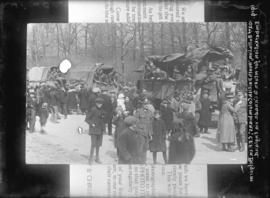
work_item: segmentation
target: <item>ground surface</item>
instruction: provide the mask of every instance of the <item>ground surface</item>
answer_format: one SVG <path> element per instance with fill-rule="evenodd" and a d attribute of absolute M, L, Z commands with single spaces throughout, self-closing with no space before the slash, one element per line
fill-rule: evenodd
<path fill-rule="evenodd" d="M 86 134 L 81 135 L 76 132 L 79 125 L 85 129 L 89 128 L 84 121 L 85 116 L 81 115 L 69 115 L 67 119 L 61 119 L 59 123 L 56 124 L 49 121 L 46 126 L 46 134 L 42 134 L 39 132 L 40 128 L 37 117 L 36 132 L 32 133 L 26 132 L 26 164 L 87 164 L 90 148 L 90 137 Z M 246 163 L 247 157 L 247 153 L 236 150 L 235 152 L 227 152 L 221 151 L 221 147 L 216 140 L 216 129 L 210 129 L 210 134 L 205 134 L 198 138 L 195 138 L 196 150 L 196 154 L 191 164 L 242 164 Z M 113 143 L 113 136 L 104 135 L 103 140 L 103 145 L 100 152 L 100 157 L 103 164 L 108 164 L 117 163 L 116 152 Z M 147 154 L 147 163 L 152 164 L 152 155 L 149 151 Z M 162 153 L 158 153 L 158 163 L 163 163 Z"/>

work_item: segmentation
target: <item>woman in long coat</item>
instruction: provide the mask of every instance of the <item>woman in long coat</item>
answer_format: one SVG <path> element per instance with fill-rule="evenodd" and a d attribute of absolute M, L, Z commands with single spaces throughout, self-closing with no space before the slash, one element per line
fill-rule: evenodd
<path fill-rule="evenodd" d="M 149 143 L 149 149 L 153 154 L 153 160 L 154 164 L 156 164 L 157 154 L 157 152 L 162 152 L 163 154 L 164 163 L 166 164 L 167 163 L 166 146 L 166 134 L 167 130 L 165 122 L 161 118 L 160 112 L 159 111 L 155 111 L 153 123 L 153 133 L 152 138 Z"/>
<path fill-rule="evenodd" d="M 198 123 L 199 128 L 201 133 L 208 133 L 208 129 L 210 125 L 211 121 L 211 102 L 209 98 L 209 95 L 207 91 L 204 91 L 204 92 L 201 99 L 200 98 L 201 108 L 199 111 L 200 117 Z"/>
<path fill-rule="evenodd" d="M 125 117 L 123 109 L 119 106 L 116 109 L 116 114 L 113 118 L 113 121 L 112 121 L 115 126 L 114 137 L 114 146 L 116 147 L 117 151 L 117 156 L 119 157 L 118 143 L 117 141 L 119 136 L 123 130 L 127 127 L 124 121 Z"/>
<path fill-rule="evenodd" d="M 220 141 L 222 144 L 222 149 L 228 151 L 232 151 L 232 150 L 231 146 L 235 143 L 236 137 L 236 131 L 234 122 L 233 115 L 235 112 L 235 110 L 232 104 L 232 101 L 233 97 L 231 94 L 227 94 L 226 97 L 226 99 L 222 106 L 220 114 L 219 126 L 218 130 L 220 134 Z M 226 147 L 227 145 L 227 149 Z"/>

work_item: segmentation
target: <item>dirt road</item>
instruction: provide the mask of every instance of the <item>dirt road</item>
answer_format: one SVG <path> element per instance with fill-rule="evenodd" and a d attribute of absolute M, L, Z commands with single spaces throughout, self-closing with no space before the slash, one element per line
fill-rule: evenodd
<path fill-rule="evenodd" d="M 26 164 L 87 164 L 90 148 L 90 136 L 85 134 L 79 135 L 77 132 L 78 125 L 86 129 L 88 128 L 87 124 L 84 121 L 85 116 L 81 115 L 69 115 L 67 119 L 61 119 L 59 123 L 51 123 L 49 120 L 46 127 L 46 134 L 42 134 L 38 132 L 40 129 L 39 123 L 37 117 L 36 132 L 32 133 L 26 132 Z M 201 135 L 199 138 L 195 138 L 196 152 L 195 156 L 191 164 L 241 164 L 246 163 L 247 157 L 246 152 L 241 152 L 237 151 L 233 152 L 225 152 L 221 151 L 221 146 L 216 141 L 216 132 L 214 129 L 210 130 L 210 134 Z M 113 143 L 113 136 L 104 135 L 103 140 L 103 145 L 100 152 L 102 164 L 108 164 L 117 163 L 116 152 Z M 153 163 L 152 159 L 152 155 L 149 151 L 147 154 L 147 163 Z M 158 163 L 163 163 L 162 153 L 158 153 Z"/>

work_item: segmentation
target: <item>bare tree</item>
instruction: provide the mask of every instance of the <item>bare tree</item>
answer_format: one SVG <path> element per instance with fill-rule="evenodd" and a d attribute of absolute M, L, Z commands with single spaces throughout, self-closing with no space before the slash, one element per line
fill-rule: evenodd
<path fill-rule="evenodd" d="M 175 51 L 175 46 L 174 43 L 175 45 L 174 40 L 174 32 L 172 24 L 169 24 L 170 32 L 171 46 L 173 54 Z"/>
<path fill-rule="evenodd" d="M 137 52 L 137 25 L 135 22 L 134 27 L 134 34 L 133 49 L 133 61 L 135 61 Z"/>
<path fill-rule="evenodd" d="M 155 29 L 155 24 L 153 23 L 151 23 L 151 50 L 152 54 L 154 54 L 156 50 L 155 49 L 155 33 L 154 35 Z"/>
<path fill-rule="evenodd" d="M 161 50 L 161 54 L 164 54 L 164 23 L 161 23 L 160 26 L 160 40 Z"/>
<path fill-rule="evenodd" d="M 230 26 L 229 22 L 225 22 L 225 37 L 226 47 L 229 49 L 231 49 L 231 45 L 230 30 Z"/>
<path fill-rule="evenodd" d="M 140 46 L 140 56 L 143 57 L 144 57 L 144 43 L 145 45 L 144 41 L 145 42 L 144 36 L 145 38 L 144 31 L 145 33 L 145 29 L 144 25 L 145 27 L 144 23 L 140 23 L 139 26 L 139 32 Z"/>
<path fill-rule="evenodd" d="M 84 48 L 85 54 L 87 54 L 88 46 L 88 26 L 90 25 L 86 24 L 85 28 L 83 29 L 85 29 L 84 40 Z"/>
<path fill-rule="evenodd" d="M 217 23 L 213 23 L 213 28 L 210 27 L 210 23 L 208 21 L 205 25 L 207 34 L 206 42 L 208 46 L 211 46 L 209 47 L 213 46 L 213 44 L 211 40 L 212 36 L 215 32 L 218 26 L 218 25 Z"/>
<path fill-rule="evenodd" d="M 57 41 L 57 55 L 59 58 L 60 52 L 60 45 L 59 32 L 60 34 L 59 29 L 59 25 L 57 24 L 55 24 L 56 30 L 56 35 L 57 39 L 56 37 Z"/>

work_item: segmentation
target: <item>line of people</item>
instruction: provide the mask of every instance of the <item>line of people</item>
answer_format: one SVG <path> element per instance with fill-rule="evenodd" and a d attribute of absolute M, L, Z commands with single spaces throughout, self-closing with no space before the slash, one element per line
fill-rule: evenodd
<path fill-rule="evenodd" d="M 39 118 L 41 129 L 41 133 L 45 133 L 45 126 L 50 114 L 50 121 L 54 123 L 59 123 L 58 119 L 61 119 L 60 112 L 66 120 L 68 114 L 67 105 L 67 90 L 58 83 L 53 84 L 55 85 L 50 85 L 43 83 L 39 85 L 35 86 L 27 86 L 26 99 L 26 125 L 28 129 L 29 127 L 29 132 L 35 132 L 36 116 L 39 116 Z"/>

